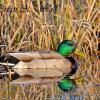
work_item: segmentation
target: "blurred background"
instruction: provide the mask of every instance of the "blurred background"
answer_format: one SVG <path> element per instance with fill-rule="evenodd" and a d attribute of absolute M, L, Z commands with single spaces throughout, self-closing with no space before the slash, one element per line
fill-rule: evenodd
<path fill-rule="evenodd" d="M 100 56 L 100 0 L 0 0 L 0 45 L 7 45 L 6 48 L 2 48 L 0 54 L 7 54 L 7 52 L 28 51 L 36 50 L 41 49 L 51 50 L 55 51 L 57 47 L 58 44 L 62 41 L 66 39 L 70 39 L 76 42 L 79 50 L 83 52 L 86 55 L 82 57 L 77 56 L 78 61 L 79 65 L 79 68 L 77 72 L 73 77 L 78 85 L 78 86 L 77 90 L 71 93 L 71 95 L 82 96 L 83 96 L 84 100 L 99 100 L 100 98 L 100 64 L 99 60 Z M 53 84 L 49 88 L 42 85 L 24 84 L 19 85 L 11 84 L 9 83 L 7 79 L 3 79 L 5 80 L 0 80 L 0 100 L 61 100 L 60 96 L 63 95 L 62 91 L 57 87 L 55 83 L 51 83 Z"/>

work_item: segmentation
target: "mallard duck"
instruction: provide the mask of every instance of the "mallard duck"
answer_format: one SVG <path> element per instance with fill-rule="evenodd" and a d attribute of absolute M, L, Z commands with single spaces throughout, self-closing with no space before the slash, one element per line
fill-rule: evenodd
<path fill-rule="evenodd" d="M 56 51 L 57 52 L 52 51 L 42 50 L 39 51 L 37 50 L 29 52 L 25 52 L 9 53 L 5 56 L 5 55 L 0 56 L 0 65 L 5 67 L 6 73 L 1 72 L 1 75 L 9 75 L 11 76 L 11 80 L 13 80 L 13 82 L 32 82 L 36 84 L 41 83 L 49 82 L 53 81 L 57 81 L 57 80 L 61 79 L 62 76 L 67 75 L 71 75 L 75 73 L 77 69 L 76 60 L 73 60 L 73 57 L 66 57 L 65 59 L 65 56 L 67 56 L 71 54 L 75 51 L 76 47 L 76 44 L 71 40 L 64 40 L 64 41 L 60 43 Z M 10 69 L 12 70 L 9 70 Z"/>

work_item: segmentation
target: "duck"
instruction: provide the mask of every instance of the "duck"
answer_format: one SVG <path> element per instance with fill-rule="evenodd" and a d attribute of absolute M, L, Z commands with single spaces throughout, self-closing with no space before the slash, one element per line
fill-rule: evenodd
<path fill-rule="evenodd" d="M 78 68 L 77 60 L 75 60 L 75 58 L 71 56 L 68 56 L 75 52 L 77 46 L 75 42 L 71 40 L 63 40 L 58 46 L 58 47 L 56 51 L 42 50 L 36 50 L 28 52 L 20 52 L 22 51 L 16 52 L 12 52 L 8 53 L 5 55 L 1 55 L 0 58 L 0 69 L 1 71 L 2 66 L 6 71 L 6 72 L 0 71 L 0 77 L 1 79 L 1 76 L 7 76 L 12 81 L 10 82 L 16 83 L 31 82 L 35 84 L 49 83 L 50 82 L 61 80 L 65 75 L 70 76 L 76 73 L 76 72 Z"/>

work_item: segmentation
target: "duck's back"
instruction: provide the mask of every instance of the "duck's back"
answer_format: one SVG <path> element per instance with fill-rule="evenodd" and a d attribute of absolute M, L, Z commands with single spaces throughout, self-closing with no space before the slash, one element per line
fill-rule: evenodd
<path fill-rule="evenodd" d="M 28 62 L 34 59 L 59 59 L 64 58 L 58 53 L 53 51 L 43 50 L 34 50 L 36 51 L 26 52 L 21 52 L 13 53 L 9 53 L 9 55 L 14 57 L 22 61 Z"/>

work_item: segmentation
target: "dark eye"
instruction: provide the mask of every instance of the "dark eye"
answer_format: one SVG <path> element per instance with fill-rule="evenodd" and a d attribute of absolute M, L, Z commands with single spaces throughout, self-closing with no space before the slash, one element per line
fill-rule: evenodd
<path fill-rule="evenodd" d="M 73 46 L 73 43 L 68 43 L 69 46 Z"/>

